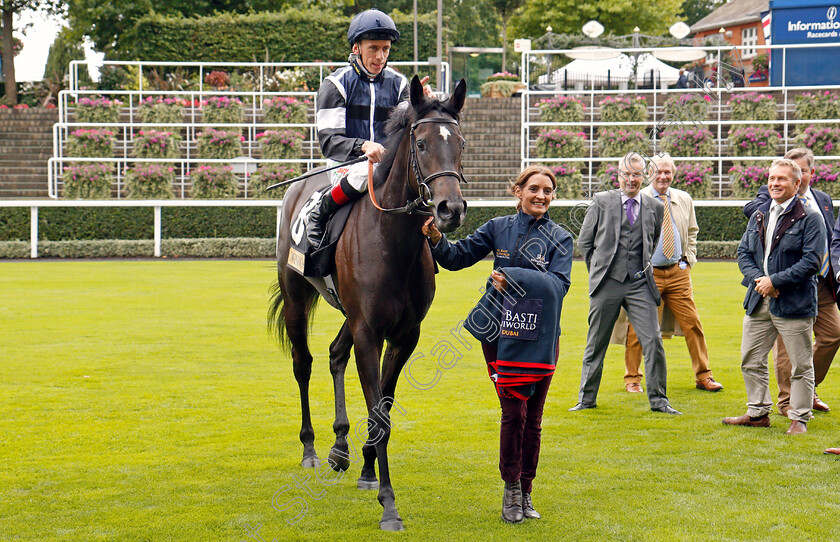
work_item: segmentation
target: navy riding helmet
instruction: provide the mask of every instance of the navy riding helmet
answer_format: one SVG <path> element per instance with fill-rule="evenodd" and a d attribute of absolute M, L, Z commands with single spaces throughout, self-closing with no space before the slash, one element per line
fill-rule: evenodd
<path fill-rule="evenodd" d="M 362 39 L 381 40 L 387 39 L 395 42 L 399 40 L 400 34 L 390 16 L 376 9 L 370 9 L 357 14 L 351 21 L 347 35 L 350 46 Z"/>

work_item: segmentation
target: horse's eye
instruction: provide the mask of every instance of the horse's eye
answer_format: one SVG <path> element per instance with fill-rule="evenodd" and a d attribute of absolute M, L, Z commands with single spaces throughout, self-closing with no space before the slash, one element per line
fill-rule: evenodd
<path fill-rule="evenodd" d="M 418 140 L 416 143 L 417 149 L 421 151 L 425 151 L 426 149 L 426 145 L 424 140 Z"/>

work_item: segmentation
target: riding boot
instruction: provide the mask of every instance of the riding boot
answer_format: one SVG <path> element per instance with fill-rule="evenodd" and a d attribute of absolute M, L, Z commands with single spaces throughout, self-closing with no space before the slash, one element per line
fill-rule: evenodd
<path fill-rule="evenodd" d="M 523 514 L 525 518 L 534 519 L 540 519 L 541 515 L 535 510 L 533 505 L 530 493 L 523 493 Z"/>
<path fill-rule="evenodd" d="M 327 192 L 321 199 L 319 205 L 312 210 L 306 229 L 307 239 L 310 252 L 314 252 L 319 248 L 324 236 L 326 224 L 329 217 L 341 206 L 335 200 L 331 192 Z"/>
<path fill-rule="evenodd" d="M 522 494 L 520 481 L 514 482 L 505 482 L 504 494 L 503 498 L 502 519 L 508 523 L 521 523 L 523 519 Z"/>

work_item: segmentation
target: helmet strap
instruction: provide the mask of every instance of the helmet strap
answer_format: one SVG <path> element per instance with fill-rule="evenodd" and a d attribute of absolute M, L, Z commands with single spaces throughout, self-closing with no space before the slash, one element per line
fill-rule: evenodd
<path fill-rule="evenodd" d="M 384 72 L 384 67 L 387 67 L 387 62 L 383 67 L 383 71 L 375 75 L 368 71 L 362 62 L 361 55 L 356 53 L 355 51 L 358 50 L 354 44 L 354 51 L 348 57 L 348 61 L 354 68 L 358 75 L 370 82 L 376 81 Z"/>

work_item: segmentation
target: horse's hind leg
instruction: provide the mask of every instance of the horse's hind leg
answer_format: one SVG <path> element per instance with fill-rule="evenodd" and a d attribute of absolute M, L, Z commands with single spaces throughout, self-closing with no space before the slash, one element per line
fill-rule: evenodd
<path fill-rule="evenodd" d="M 304 448 L 301 467 L 308 468 L 321 466 L 314 446 L 314 431 L 311 420 L 309 398 L 309 385 L 313 358 L 310 352 L 307 341 L 308 323 L 309 312 L 317 294 L 312 286 L 300 276 L 289 271 L 286 275 L 286 297 L 283 307 L 287 335 L 290 340 L 293 360 L 293 371 L 299 387 L 301 404 L 301 424 L 300 439 Z M 294 295 L 289 294 L 294 291 Z"/>
<path fill-rule="evenodd" d="M 334 380 L 335 418 L 333 428 L 336 435 L 336 440 L 330 452 L 328 462 L 335 471 L 346 471 L 350 464 L 350 457 L 347 439 L 349 428 L 349 421 L 346 410 L 344 376 L 353 343 L 352 337 L 346 320 L 330 347 L 330 370 Z"/>

